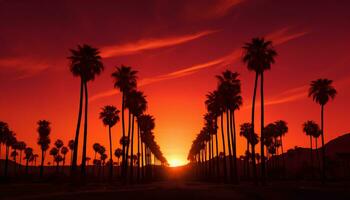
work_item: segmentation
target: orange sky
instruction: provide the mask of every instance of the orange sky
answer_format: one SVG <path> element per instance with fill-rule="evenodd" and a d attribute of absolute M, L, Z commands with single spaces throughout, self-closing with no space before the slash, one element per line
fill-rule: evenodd
<path fill-rule="evenodd" d="M 37 151 L 36 120 L 46 119 L 52 122 L 52 141 L 61 138 L 66 142 L 74 137 L 78 107 L 79 93 L 79 80 L 73 77 L 68 70 L 68 49 L 83 43 L 90 44 L 101 49 L 105 70 L 95 81 L 89 84 L 89 124 L 88 153 L 92 157 L 92 144 L 97 141 L 107 146 L 107 130 L 98 118 L 99 109 L 106 104 L 112 104 L 120 108 L 121 97 L 113 87 L 113 81 L 110 75 L 116 66 L 123 64 L 132 66 L 139 71 L 139 88 L 145 92 L 149 105 L 148 112 L 156 117 L 155 137 L 168 160 L 176 160 L 180 163 L 184 163 L 192 141 L 203 125 L 202 116 L 205 112 L 204 102 L 206 93 L 216 88 L 215 75 L 226 69 L 238 71 L 241 75 L 244 105 L 237 114 L 237 125 L 249 120 L 254 74 L 249 72 L 240 60 L 242 45 L 254 36 L 265 36 L 273 41 L 279 55 L 271 71 L 267 72 L 265 78 L 266 124 L 282 118 L 289 123 L 289 132 L 284 140 L 285 148 L 308 145 L 308 139 L 301 131 L 301 124 L 308 119 L 319 121 L 320 108 L 306 96 L 309 81 L 323 77 L 333 79 L 339 93 L 334 102 L 330 102 L 326 107 L 326 141 L 350 131 L 347 118 L 350 80 L 349 60 L 350 44 L 349 1 L 285 1 L 259 0 L 181 1 L 103 1 L 102 5 L 95 1 L 85 1 L 84 6 L 77 1 L 52 1 L 48 2 L 28 1 L 12 1 L 0 0 L 0 42 L 2 46 L 0 50 L 0 89 L 2 96 L 0 100 L 0 119 L 7 122 L 16 133 L 19 140 L 23 140 Z M 117 147 L 121 132 L 120 123 L 113 130 L 113 147 Z M 244 139 L 238 138 L 238 153 L 242 154 L 245 149 Z"/>

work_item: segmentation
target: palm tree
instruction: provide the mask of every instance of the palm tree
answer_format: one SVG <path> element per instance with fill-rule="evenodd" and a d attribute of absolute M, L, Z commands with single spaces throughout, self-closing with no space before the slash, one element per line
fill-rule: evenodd
<path fill-rule="evenodd" d="M 5 129 L 4 135 L 4 139 L 6 148 L 5 157 L 6 157 L 5 162 L 4 172 L 4 176 L 7 177 L 8 171 L 8 160 L 10 147 L 12 147 L 17 141 L 16 137 L 15 136 L 15 132 L 14 134 L 11 130 L 7 129 L 6 131 Z"/>
<path fill-rule="evenodd" d="M 115 107 L 110 105 L 106 105 L 108 106 L 103 107 L 101 112 L 100 113 L 100 119 L 102 119 L 104 125 L 107 126 L 108 126 L 109 134 L 110 153 L 110 178 L 114 177 L 113 176 L 113 169 L 112 146 L 112 142 L 111 129 L 119 120 L 119 113 L 120 111 Z"/>
<path fill-rule="evenodd" d="M 124 119 L 125 101 L 126 95 L 132 90 L 136 88 L 137 84 L 137 71 L 132 70 L 132 68 L 127 66 L 121 65 L 123 66 L 117 67 L 116 66 L 116 71 L 112 73 L 112 76 L 115 80 L 114 87 L 119 89 L 122 93 L 122 137 L 125 137 L 125 123 Z M 127 156 L 125 150 L 126 150 L 124 145 L 123 144 L 122 151 L 122 174 L 126 176 L 126 173 L 124 173 L 124 168 L 127 169 L 124 165 L 127 166 L 127 161 L 126 163 Z"/>
<path fill-rule="evenodd" d="M 247 64 L 248 71 L 254 71 L 256 75 L 255 76 L 254 88 L 252 104 L 252 124 L 253 132 L 255 132 L 254 122 L 255 106 L 255 101 L 257 85 L 259 74 L 260 76 L 261 80 L 261 141 L 264 141 L 263 128 L 264 130 L 264 92 L 263 88 L 264 78 L 264 71 L 270 69 L 272 64 L 275 62 L 275 57 L 278 55 L 272 45 L 272 41 L 267 41 L 263 38 L 253 38 L 250 43 L 246 43 L 243 47 L 244 53 L 243 58 L 243 62 Z M 264 185 L 265 181 L 265 177 L 266 173 L 265 166 L 264 145 L 265 144 L 261 143 L 261 179 Z M 257 181 L 257 176 L 256 171 L 253 171 L 255 182 Z"/>
<path fill-rule="evenodd" d="M 206 95 L 206 99 L 205 103 L 209 116 L 210 114 L 213 121 L 213 125 L 215 137 L 216 149 L 216 163 L 217 175 L 219 178 L 220 174 L 220 168 L 219 157 L 218 140 L 217 127 L 218 129 L 217 123 L 217 119 L 222 111 L 222 106 L 221 108 L 219 100 L 219 95 L 217 91 L 212 91 L 214 92 L 210 92 Z M 224 170 L 225 176 L 226 178 L 226 168 L 225 166 L 227 165 L 224 165 Z M 224 161 L 225 163 L 227 162 L 225 161 Z"/>
<path fill-rule="evenodd" d="M 71 153 L 70 154 L 70 165 L 72 165 L 73 157 L 73 153 L 75 145 L 75 144 L 74 140 L 69 140 L 68 145 L 68 147 Z"/>
<path fill-rule="evenodd" d="M 27 147 L 24 151 L 25 155 L 24 159 L 26 160 L 26 165 L 25 172 L 27 176 L 28 174 L 28 165 L 29 161 L 33 156 L 33 149 L 29 147 Z"/>
<path fill-rule="evenodd" d="M 8 124 L 6 122 L 0 121 L 0 159 L 1 157 L 1 150 L 2 144 L 5 144 L 5 137 L 7 133 L 9 130 Z"/>
<path fill-rule="evenodd" d="M 64 145 L 62 140 L 58 139 L 57 139 L 54 144 L 57 149 L 60 150 L 62 146 L 63 148 L 63 144 Z"/>
<path fill-rule="evenodd" d="M 17 143 L 17 148 L 19 151 L 19 165 L 20 169 L 22 167 L 21 162 L 22 164 L 22 153 L 26 148 L 26 143 L 22 141 L 21 141 Z"/>
<path fill-rule="evenodd" d="M 278 138 L 279 136 L 279 141 L 281 148 L 282 157 L 283 163 L 283 168 L 285 168 L 285 161 L 284 157 L 283 144 L 282 139 L 284 135 L 288 132 L 288 129 L 287 122 L 286 122 L 283 120 L 279 120 L 275 122 L 276 130 L 276 134 Z"/>
<path fill-rule="evenodd" d="M 125 106 L 129 109 L 129 115 L 130 113 L 132 114 L 131 123 L 131 140 L 130 138 L 130 134 L 128 135 L 129 141 L 131 141 L 131 144 L 127 146 L 126 153 L 128 156 L 129 154 L 129 146 L 131 146 L 131 152 L 130 173 L 131 181 L 133 181 L 133 166 L 134 164 L 133 159 L 134 157 L 132 156 L 134 151 L 133 152 L 134 136 L 134 125 L 135 117 L 137 118 L 145 112 L 147 107 L 147 102 L 143 93 L 144 92 L 134 90 L 130 91 L 126 98 Z"/>
<path fill-rule="evenodd" d="M 306 135 L 310 137 L 310 161 L 312 167 L 313 165 L 313 158 L 312 137 L 317 134 L 321 132 L 318 124 L 315 122 L 311 120 L 304 122 L 302 126 L 303 131 Z"/>
<path fill-rule="evenodd" d="M 49 153 L 53 158 L 53 164 L 55 161 L 55 157 L 59 154 L 59 150 L 55 147 L 51 148 L 51 149 Z"/>
<path fill-rule="evenodd" d="M 36 123 L 38 124 L 37 132 L 39 133 L 38 144 L 40 146 L 42 153 L 41 163 L 40 170 L 40 177 L 44 176 L 43 175 L 44 165 L 45 153 L 49 147 L 49 145 L 51 141 L 49 137 L 51 131 L 50 122 L 46 120 L 40 120 Z"/>
<path fill-rule="evenodd" d="M 76 169 L 77 165 L 77 153 L 79 134 L 82 113 L 83 95 L 83 89 L 85 92 L 85 110 L 84 133 L 83 150 L 82 157 L 82 161 L 81 170 L 84 177 L 85 175 L 86 148 L 87 138 L 87 118 L 88 104 L 88 100 L 87 81 L 93 81 L 96 75 L 98 75 L 102 72 L 104 68 L 101 59 L 100 53 L 97 49 L 85 44 L 83 45 L 78 45 L 77 50 L 71 49 L 70 51 L 72 55 L 67 58 L 71 61 L 69 67 L 72 74 L 76 77 L 80 77 L 81 81 L 80 92 L 80 99 L 77 125 L 75 137 L 75 142 L 73 154 L 72 167 L 73 173 Z"/>
<path fill-rule="evenodd" d="M 246 155 L 250 155 L 250 145 L 249 147 L 250 143 L 249 144 L 250 140 L 249 137 L 251 130 L 252 132 L 252 125 L 249 123 L 244 123 L 240 125 L 240 136 L 244 137 L 245 138 L 247 142 L 247 147 L 245 148 L 247 148 L 245 152 L 246 152 Z M 249 157 L 245 157 L 246 163 L 246 168 L 245 172 L 248 174 L 246 174 L 249 179 L 250 174 Z"/>
<path fill-rule="evenodd" d="M 119 164 L 119 162 L 120 158 L 122 154 L 122 150 L 119 148 L 117 148 L 114 153 L 114 154 L 117 159 Z"/>
<path fill-rule="evenodd" d="M 67 147 L 63 146 L 61 149 L 61 153 L 63 156 L 63 164 L 61 165 L 65 166 L 66 154 L 68 153 L 69 149 Z"/>
<path fill-rule="evenodd" d="M 223 108 L 226 113 L 227 138 L 230 163 L 231 178 L 233 178 L 235 183 L 239 182 L 238 181 L 237 164 L 236 158 L 237 160 L 236 149 L 236 138 L 235 127 L 233 127 L 233 120 L 234 116 L 233 112 L 238 109 L 242 104 L 242 98 L 240 94 L 241 92 L 241 83 L 238 78 L 239 74 L 235 72 L 233 72 L 226 70 L 221 75 L 217 76 L 219 82 L 218 89 L 219 93 L 222 97 L 223 104 Z M 231 142 L 230 137 L 232 140 L 232 146 L 231 146 Z M 231 154 L 231 147 L 233 149 Z M 234 158 L 232 160 L 232 154 Z"/>
<path fill-rule="evenodd" d="M 326 177 L 325 170 L 326 165 L 325 167 L 326 158 L 324 144 L 324 107 L 328 102 L 330 99 L 334 99 L 337 93 L 337 92 L 333 85 L 332 86 L 333 81 L 328 79 L 318 79 L 316 80 L 311 82 L 308 96 L 310 97 L 317 103 L 321 106 L 321 132 L 322 152 L 322 181 L 324 181 Z"/>

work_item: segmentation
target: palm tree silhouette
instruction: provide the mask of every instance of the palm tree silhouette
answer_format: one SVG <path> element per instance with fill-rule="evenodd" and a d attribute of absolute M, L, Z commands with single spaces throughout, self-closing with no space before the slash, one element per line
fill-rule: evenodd
<path fill-rule="evenodd" d="M 245 151 L 247 155 L 250 155 L 250 141 L 249 137 L 252 127 L 253 126 L 249 123 L 244 123 L 240 125 L 240 136 L 244 137 L 246 139 L 247 143 L 246 151 Z M 245 171 L 248 178 L 249 178 L 250 174 L 249 157 L 246 157 L 245 161 L 246 165 L 246 169 Z"/>
<path fill-rule="evenodd" d="M 69 140 L 68 145 L 68 147 L 71 153 L 70 154 L 70 165 L 72 165 L 73 157 L 73 153 L 75 145 L 75 144 L 74 140 Z"/>
<path fill-rule="evenodd" d="M 102 119 L 104 125 L 107 126 L 108 126 L 109 135 L 110 153 L 110 175 L 109 173 L 111 179 L 113 176 L 113 161 L 112 146 L 112 142 L 111 129 L 119 120 L 119 112 L 120 112 L 116 107 L 109 105 L 103 107 L 101 112 L 100 113 L 100 119 Z"/>
<path fill-rule="evenodd" d="M 80 99 L 77 125 L 75 137 L 75 142 L 73 154 L 72 167 L 73 175 L 75 174 L 74 172 L 77 166 L 77 150 L 78 146 L 79 134 L 81 120 L 83 99 L 83 89 L 85 93 L 85 109 L 84 132 L 84 137 L 83 146 L 82 159 L 81 172 L 85 178 L 86 173 L 85 169 L 86 163 L 86 154 L 87 132 L 87 127 L 88 95 L 87 82 L 94 80 L 95 76 L 100 74 L 103 71 L 104 67 L 101 61 L 100 53 L 97 48 L 94 48 L 88 45 L 84 44 L 85 45 L 78 45 L 77 50 L 71 49 L 70 51 L 72 55 L 67 58 L 71 61 L 69 67 L 72 74 L 76 77 L 80 77 L 81 81 L 80 94 Z"/>
<path fill-rule="evenodd" d="M 36 123 L 38 124 L 37 132 L 39 133 L 38 144 L 40 146 L 42 153 L 41 160 L 40 173 L 40 177 L 42 177 L 43 176 L 44 166 L 45 153 L 49 147 L 49 145 L 51 141 L 49 137 L 51 131 L 50 122 L 46 120 L 40 120 Z"/>
<path fill-rule="evenodd" d="M 119 148 L 117 148 L 114 153 L 114 154 L 118 161 L 118 166 L 119 164 L 120 158 L 122 155 L 122 150 Z"/>
<path fill-rule="evenodd" d="M 49 153 L 53 158 L 53 165 L 55 161 L 55 157 L 59 154 L 59 150 L 55 147 L 51 148 L 51 149 Z"/>
<path fill-rule="evenodd" d="M 8 126 L 6 131 L 5 129 L 4 135 L 4 139 L 6 148 L 5 157 L 6 157 L 5 159 L 4 176 L 7 177 L 8 173 L 8 164 L 10 147 L 12 147 L 17 141 L 16 136 L 15 138 L 15 133 L 8 129 Z"/>
<path fill-rule="evenodd" d="M 21 170 L 22 164 L 22 153 L 26 148 L 26 143 L 23 141 L 19 141 L 17 144 L 17 150 L 19 150 L 19 166 Z"/>
<path fill-rule="evenodd" d="M 132 70 L 132 68 L 127 66 L 121 65 L 123 66 L 117 67 L 116 66 L 116 71 L 112 73 L 112 76 L 115 80 L 114 87 L 119 89 L 122 93 L 122 137 L 125 137 L 125 123 L 124 119 L 125 101 L 126 96 L 129 92 L 137 87 L 137 71 Z M 126 178 L 127 173 L 123 172 L 127 170 L 127 161 L 126 163 L 127 156 L 125 150 L 126 145 L 123 145 L 122 150 L 122 166 L 121 168 L 123 177 L 125 175 L 126 176 L 122 178 Z M 130 119 L 130 115 L 129 114 L 129 119 Z M 129 126 L 130 124 L 130 120 L 129 121 Z"/>
<path fill-rule="evenodd" d="M 131 139 L 129 133 L 128 137 L 129 141 L 131 141 L 131 152 L 130 155 L 133 155 L 134 133 L 134 125 L 135 117 L 137 118 L 145 112 L 147 107 L 147 102 L 143 93 L 139 91 L 134 90 L 129 92 L 129 93 L 126 97 L 125 103 L 125 107 L 129 109 L 129 115 L 131 112 L 132 117 L 131 118 Z M 130 175 L 131 183 L 133 180 L 133 167 L 134 163 L 133 160 L 133 156 L 131 156 L 130 169 Z M 130 145 L 127 145 L 126 152 L 127 155 L 129 155 L 129 147 Z"/>
<path fill-rule="evenodd" d="M 242 104 L 242 98 L 240 94 L 241 92 L 241 83 L 238 78 L 239 74 L 235 72 L 233 72 L 226 70 L 221 75 L 217 76 L 219 82 L 218 87 L 218 91 L 221 96 L 223 105 L 223 109 L 226 113 L 226 122 L 228 147 L 230 164 L 231 179 L 234 179 L 234 183 L 238 183 L 237 160 L 236 162 L 237 157 L 236 152 L 236 133 L 235 129 L 234 115 L 234 111 L 238 109 Z M 232 141 L 232 147 L 231 144 L 231 139 Z"/>
<path fill-rule="evenodd" d="M 275 122 L 276 130 L 276 136 L 279 137 L 279 141 L 281 149 L 283 165 L 283 167 L 284 169 L 286 165 L 285 164 L 285 159 L 283 153 L 284 155 L 283 145 L 283 141 L 282 139 L 284 135 L 288 132 L 288 129 L 287 122 L 286 122 L 283 120 L 279 120 Z"/>
<path fill-rule="evenodd" d="M 311 97 L 317 103 L 321 106 L 321 135 L 322 149 L 321 147 L 322 153 L 322 181 L 324 182 L 326 178 L 325 170 L 326 166 L 326 159 L 324 143 L 324 107 L 328 102 L 330 99 L 334 99 L 337 93 L 337 92 L 333 85 L 332 86 L 333 81 L 328 79 L 318 79 L 316 80 L 311 82 L 308 96 Z"/>
<path fill-rule="evenodd" d="M 205 103 L 209 116 L 210 114 L 213 121 L 213 126 L 215 134 L 216 152 L 216 163 L 217 175 L 219 178 L 220 174 L 220 168 L 218 143 L 218 139 L 217 128 L 218 128 L 217 123 L 217 118 L 219 117 L 222 110 L 222 109 L 219 103 L 219 95 L 217 91 L 212 91 L 214 92 L 210 92 L 206 95 L 206 99 Z M 226 160 L 224 160 L 224 176 L 225 178 L 227 174 L 226 165 Z"/>
<path fill-rule="evenodd" d="M 27 147 L 26 149 L 25 147 L 24 154 L 25 152 L 25 156 L 24 158 L 26 161 L 25 174 L 28 175 L 28 167 L 29 161 L 33 156 L 33 149 L 29 147 Z"/>
<path fill-rule="evenodd" d="M 312 167 L 313 165 L 313 154 L 312 141 L 312 137 L 317 134 L 320 133 L 320 129 L 318 124 L 315 122 L 311 120 L 304 122 L 302 126 L 303 131 L 306 135 L 310 137 L 310 161 Z"/>
<path fill-rule="evenodd" d="M 275 62 L 275 58 L 277 54 L 272 45 L 272 41 L 267 41 L 263 38 L 253 38 L 250 43 L 246 43 L 243 47 L 244 53 L 243 58 L 243 62 L 247 64 L 248 71 L 253 71 L 256 73 L 255 77 L 253 97 L 252 104 L 252 120 L 251 125 L 252 123 L 253 132 L 255 132 L 254 121 L 255 107 L 255 103 L 257 84 L 259 75 L 260 75 L 261 87 L 261 141 L 264 141 L 263 128 L 264 130 L 264 92 L 263 88 L 264 78 L 264 71 L 270 69 L 272 64 Z M 265 164 L 264 145 L 265 144 L 261 143 L 261 180 L 264 185 L 265 181 L 265 177 L 266 175 Z M 257 172 L 253 170 L 254 179 L 257 184 Z"/>
<path fill-rule="evenodd" d="M 63 156 L 63 164 L 61 165 L 65 166 L 66 154 L 68 153 L 69 149 L 65 146 L 64 145 L 61 149 L 61 153 Z"/>

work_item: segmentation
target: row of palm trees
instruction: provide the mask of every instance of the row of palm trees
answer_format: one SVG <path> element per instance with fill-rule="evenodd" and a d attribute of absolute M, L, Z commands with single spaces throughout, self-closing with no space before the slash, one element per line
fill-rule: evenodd
<path fill-rule="evenodd" d="M 142 155 L 136 157 L 144 159 L 144 155 L 152 154 L 163 163 L 167 163 L 165 158 L 160 150 L 159 145 L 155 142 L 153 134 L 154 124 L 154 118 L 150 115 L 146 115 L 147 103 L 145 95 L 137 89 L 137 72 L 128 66 L 120 65 L 111 75 L 114 80 L 114 87 L 118 89 L 122 93 L 121 106 L 121 114 L 122 132 L 121 143 L 122 147 L 121 156 L 122 157 L 121 170 L 122 179 L 126 182 L 128 175 L 133 178 L 134 141 L 137 136 L 137 155 L 140 155 L 140 149 Z M 85 104 L 84 135 L 82 155 L 82 161 L 81 170 L 83 177 L 86 175 L 85 165 L 86 157 L 87 124 L 88 98 L 87 82 L 94 80 L 95 76 L 99 75 L 103 71 L 104 66 L 101 60 L 100 52 L 95 48 L 88 45 L 78 46 L 77 50 L 71 50 L 71 56 L 67 58 L 70 60 L 70 70 L 74 76 L 79 77 L 81 81 L 80 98 L 80 103 L 79 108 L 74 150 L 72 165 L 72 174 L 75 174 L 77 157 L 77 150 L 82 113 L 83 95 L 85 95 Z M 111 130 L 114 125 L 118 123 L 120 119 L 119 115 L 120 111 L 114 105 L 105 105 L 100 113 L 100 118 L 104 125 L 108 127 L 109 145 L 110 178 L 113 176 L 113 172 L 112 135 Z M 128 110 L 128 119 L 127 132 L 125 122 L 125 110 Z M 130 165 L 128 164 L 127 159 L 129 155 L 132 155 Z M 137 127 L 137 134 L 135 137 L 135 127 Z M 143 152 L 143 146 L 145 147 L 145 152 Z M 140 164 L 138 159 L 138 164 Z"/>
<path fill-rule="evenodd" d="M 144 94 L 137 89 L 137 72 L 130 67 L 122 65 L 116 68 L 111 75 L 114 80 L 114 87 L 120 90 L 122 95 L 121 108 L 122 136 L 120 142 L 122 147 L 121 154 L 122 159 L 121 166 L 121 173 L 123 180 L 127 180 L 127 177 L 133 177 L 134 164 L 133 159 L 137 159 L 138 168 L 144 167 L 144 163 L 151 164 L 151 154 L 163 164 L 168 164 L 161 151 L 159 146 L 155 141 L 153 131 L 155 126 L 154 117 L 145 113 L 147 106 L 147 102 Z M 104 69 L 99 50 L 88 45 L 78 45 L 76 49 L 71 49 L 69 59 L 69 68 L 73 76 L 80 78 L 80 97 L 78 113 L 78 117 L 75 135 L 75 139 L 69 142 L 69 147 L 72 153 L 71 166 L 71 175 L 76 177 L 78 150 L 81 124 L 84 104 L 84 117 L 83 138 L 81 166 L 81 174 L 84 180 L 86 176 L 86 166 L 88 157 L 86 155 L 86 148 L 88 136 L 88 83 L 93 81 Z M 111 130 L 114 125 L 118 123 L 120 119 L 119 115 L 120 111 L 113 105 L 105 105 L 100 112 L 100 118 L 104 125 L 108 127 L 109 149 L 110 177 L 113 176 L 112 132 Z M 40 175 L 42 176 L 44 167 L 45 155 L 49 148 L 51 142 L 50 137 L 51 128 L 48 120 L 39 120 L 37 130 L 39 134 L 38 143 L 42 152 L 41 160 Z M 54 147 L 49 152 L 58 168 L 60 162 L 64 161 L 69 148 L 63 146 L 63 141 L 57 140 Z M 136 140 L 137 142 L 137 157 L 131 156 L 131 162 L 126 162 L 129 155 L 134 155 L 134 146 Z M 125 117 L 125 110 L 128 110 L 128 128 L 126 132 Z M 7 149 L 13 146 L 10 138 L 5 141 Z M 137 127 L 137 132 L 135 136 L 134 132 Z M 141 174 L 138 169 L 137 175 Z M 10 133 L 12 131 L 2 131 Z M 14 137 L 14 134 L 8 134 Z M 105 154 L 101 154 L 105 157 Z"/>
<path fill-rule="evenodd" d="M 208 112 L 204 115 L 204 126 L 193 142 L 187 158 L 196 164 L 205 163 L 206 173 L 209 171 L 209 175 L 213 175 L 214 163 L 215 163 L 216 174 L 220 177 L 220 164 L 219 157 L 221 154 L 222 160 L 224 181 L 232 180 L 234 183 L 238 183 L 236 143 L 235 111 L 239 110 L 242 104 L 241 89 L 241 83 L 238 77 L 238 73 L 227 70 L 217 77 L 218 81 L 218 85 L 216 89 L 208 94 L 205 103 Z M 288 127 L 286 121 L 280 120 L 265 126 L 264 119 L 264 72 L 271 69 L 272 64 L 274 64 L 277 53 L 274 48 L 272 42 L 268 41 L 263 38 L 254 38 L 249 42 L 244 44 L 242 60 L 246 65 L 249 71 L 255 72 L 251 119 L 251 123 L 245 123 L 241 125 L 240 135 L 247 139 L 246 166 L 249 174 L 250 163 L 250 159 L 252 163 L 254 183 L 258 184 L 258 175 L 259 173 L 261 183 L 265 185 L 266 179 L 266 163 L 270 154 L 273 156 L 277 154 L 280 147 L 282 152 L 283 166 L 285 166 L 282 138 L 288 131 Z M 330 99 L 334 99 L 337 93 L 332 84 L 332 80 L 326 79 L 318 79 L 311 82 L 308 96 L 313 98 L 315 102 L 321 105 L 321 129 L 316 133 L 322 136 L 322 155 L 323 159 L 322 176 L 322 180 L 325 180 L 325 159 L 324 136 L 323 123 L 324 125 L 324 107 Z M 260 78 L 260 92 L 261 98 L 260 105 L 261 109 L 260 130 L 260 139 L 255 130 L 255 105 L 256 95 L 259 78 Z M 219 148 L 217 130 L 218 119 L 220 119 L 221 139 L 221 143 L 222 152 L 219 152 Z M 255 146 L 260 142 L 260 154 L 255 154 Z M 260 173 L 257 172 L 256 156 L 259 156 L 258 162 L 260 162 Z M 224 132 L 224 116 L 226 113 L 226 138 Z M 214 156 L 214 139 L 215 137 L 216 155 L 216 159 Z M 315 134 L 308 130 L 307 135 Z M 226 155 L 228 155 L 228 166 L 226 159 Z M 225 140 L 227 140 L 227 146 L 225 144 Z M 228 174 L 227 166 L 230 170 Z M 228 153 L 225 151 L 227 147 Z M 207 151 L 209 156 L 207 158 Z"/>

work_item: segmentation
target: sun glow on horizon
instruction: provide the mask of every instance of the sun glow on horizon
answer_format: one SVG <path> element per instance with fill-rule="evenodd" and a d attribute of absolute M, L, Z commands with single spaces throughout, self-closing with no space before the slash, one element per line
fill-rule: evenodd
<path fill-rule="evenodd" d="M 176 158 L 172 158 L 167 162 L 169 162 L 169 166 L 172 167 L 177 167 L 182 166 L 187 164 L 187 161 L 180 159 Z"/>

